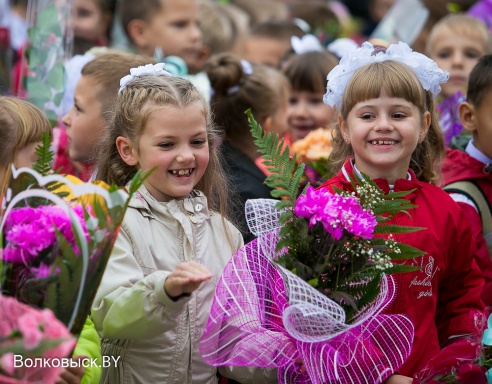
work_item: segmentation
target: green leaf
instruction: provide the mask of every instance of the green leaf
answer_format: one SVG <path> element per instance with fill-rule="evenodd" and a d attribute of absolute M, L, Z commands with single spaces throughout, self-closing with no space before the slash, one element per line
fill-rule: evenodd
<path fill-rule="evenodd" d="M 404 226 L 392 224 L 387 224 L 389 225 L 377 225 L 374 231 L 374 234 L 400 234 L 411 233 L 423 230 L 427 229 L 426 228 L 420 227 L 416 227 Z"/>
<path fill-rule="evenodd" d="M 46 133 L 42 133 L 41 140 L 41 144 L 35 147 L 35 153 L 38 158 L 37 160 L 33 165 L 33 169 L 43 176 L 45 176 L 51 173 L 52 169 L 51 165 L 54 158 L 54 153 L 51 149 L 51 139 L 50 135 Z"/>

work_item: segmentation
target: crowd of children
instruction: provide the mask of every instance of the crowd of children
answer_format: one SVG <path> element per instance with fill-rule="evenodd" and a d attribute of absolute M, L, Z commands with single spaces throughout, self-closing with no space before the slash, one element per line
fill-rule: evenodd
<path fill-rule="evenodd" d="M 14 85 L 0 97 L 0 178 L 2 196 L 8 188 L 11 167 L 31 167 L 37 158 L 34 151 L 44 132 L 56 137 L 54 170 L 125 187 L 138 170 L 154 170 L 132 198 L 88 319 L 74 356 L 120 356 L 119 365 L 103 368 L 101 383 L 211 383 L 223 382 L 258 383 L 277 382 L 274 369 L 208 366 L 198 352 L 198 343 L 206 324 L 216 285 L 227 260 L 254 236 L 247 227 L 244 209 L 247 199 L 270 198 L 271 189 L 264 183 L 269 174 L 251 135 L 245 110 L 250 109 L 264 130 L 284 138 L 287 147 L 320 127 L 332 133 L 329 179 L 321 188 L 351 190 L 350 175 L 365 173 L 387 192 L 413 190 L 410 199 L 417 207 L 408 215 L 394 217 L 395 224 L 423 227 L 424 231 L 400 236 L 399 240 L 426 252 L 413 262 L 419 271 L 397 276 L 398 292 L 387 313 L 406 314 L 413 322 L 415 330 L 412 353 L 406 363 L 386 381 L 390 384 L 409 383 L 431 358 L 456 340 L 475 331 L 470 315 L 492 304 L 492 44 L 489 26 L 463 11 L 436 18 L 436 4 L 430 7 L 433 26 L 426 25 L 415 42 L 414 52 L 405 51 L 403 58 L 392 55 L 393 41 L 371 40 L 373 30 L 395 1 L 367 1 L 363 10 L 352 1 L 238 1 L 220 2 L 212 0 L 74 0 L 74 54 L 92 53 L 77 75 L 71 109 L 60 116 L 53 132 L 41 109 L 15 95 Z M 3 10 L 13 16 L 0 18 L 9 21 L 13 68 L 20 63 L 27 41 L 27 2 L 16 0 Z M 336 71 L 344 55 L 357 58 L 368 46 L 381 60 L 346 70 L 344 81 L 327 82 L 327 75 Z M 100 371 L 66 369 L 56 383 L 99 383 Z M 124 40 L 129 52 L 110 48 L 117 39 Z M 417 60 L 418 43 L 425 39 L 425 47 Z M 338 45 L 335 53 L 326 48 L 334 40 Z M 360 18 L 347 22 L 350 10 Z M 366 39 L 375 43 L 357 49 Z M 335 38 L 350 35 L 350 43 Z M 91 348 L 82 347 L 88 339 Z"/>

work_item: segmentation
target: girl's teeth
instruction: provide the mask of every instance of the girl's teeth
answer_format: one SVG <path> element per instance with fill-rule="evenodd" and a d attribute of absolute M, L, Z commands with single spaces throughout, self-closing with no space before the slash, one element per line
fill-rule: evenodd
<path fill-rule="evenodd" d="M 187 175 L 191 174 L 192 169 L 189 169 L 185 170 L 172 170 L 173 175 L 181 175 L 179 176 Z"/>
<path fill-rule="evenodd" d="M 374 145 L 393 145 L 397 142 L 393 141 L 386 141 L 378 140 L 380 141 L 373 140 L 371 143 Z"/>

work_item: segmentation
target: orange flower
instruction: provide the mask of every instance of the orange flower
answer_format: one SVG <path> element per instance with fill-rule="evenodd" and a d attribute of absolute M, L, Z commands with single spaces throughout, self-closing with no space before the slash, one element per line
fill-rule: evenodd
<path fill-rule="evenodd" d="M 319 128 L 312 131 L 304 138 L 293 143 L 292 148 L 293 152 L 303 159 L 303 160 L 314 161 L 322 159 L 327 159 L 332 150 L 331 143 L 331 129 Z"/>

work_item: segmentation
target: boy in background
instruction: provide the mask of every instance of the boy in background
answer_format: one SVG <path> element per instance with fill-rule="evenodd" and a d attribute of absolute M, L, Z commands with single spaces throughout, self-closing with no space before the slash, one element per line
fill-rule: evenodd
<path fill-rule="evenodd" d="M 486 306 L 492 305 L 492 218 L 491 214 L 492 200 L 492 115 L 489 108 L 492 103 L 492 53 L 482 57 L 470 73 L 466 101 L 461 103 L 459 107 L 459 116 L 464 129 L 471 134 L 471 140 L 461 149 L 448 149 L 443 167 L 444 188 L 461 207 L 477 240 L 477 262 L 485 278 L 485 283 L 482 295 L 482 300 Z"/>
<path fill-rule="evenodd" d="M 297 25 L 291 21 L 269 21 L 263 23 L 257 24 L 252 30 L 250 34 L 245 41 L 243 54 L 243 58 L 253 63 L 268 65 L 275 68 L 279 68 L 281 60 L 291 49 L 291 36 L 303 37 L 306 33 Z"/>
<path fill-rule="evenodd" d="M 119 6 L 119 12 L 123 28 L 130 41 L 134 46 L 137 53 L 149 57 L 154 57 L 157 49 L 157 56 L 177 56 L 183 59 L 189 68 L 195 68 L 200 50 L 202 37 L 198 21 L 198 4 L 196 0 L 121 0 Z"/>
<path fill-rule="evenodd" d="M 131 68 L 153 63 L 155 60 L 142 56 L 117 52 L 108 52 L 98 56 L 83 67 L 80 78 L 75 89 L 73 106 L 61 120 L 67 129 L 67 134 L 69 141 L 69 156 L 71 160 L 90 166 L 94 164 L 97 151 L 97 145 L 101 140 L 109 123 L 109 113 L 113 102 L 116 97 L 120 84 L 120 79 L 128 74 Z"/>

